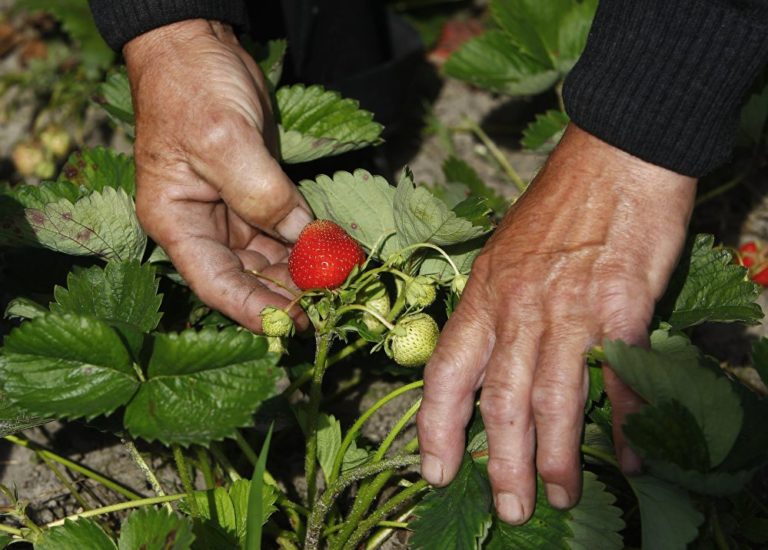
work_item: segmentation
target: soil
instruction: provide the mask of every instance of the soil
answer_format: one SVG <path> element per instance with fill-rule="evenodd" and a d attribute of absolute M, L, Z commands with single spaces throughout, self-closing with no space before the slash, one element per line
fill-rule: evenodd
<path fill-rule="evenodd" d="M 427 72 L 413 93 L 433 98 L 432 111 L 446 126 L 462 126 L 465 119 L 478 121 L 497 143 L 524 180 L 531 180 L 546 158 L 545 154 L 520 151 L 520 131 L 532 118 L 532 114 L 551 106 L 556 98 L 547 96 L 526 100 L 511 100 L 481 91 L 451 79 L 441 84 L 432 70 Z M 77 423 L 54 422 L 22 432 L 25 438 L 106 475 L 138 493 L 149 496 L 152 492 L 124 445 L 114 436 Z M 81 506 L 47 465 L 39 460 L 35 452 L 0 439 L 0 483 L 15 490 L 21 499 L 29 503 L 28 511 L 34 521 L 43 524 L 82 510 Z M 728 194 L 701 209 L 695 216 L 701 229 L 713 231 L 719 240 L 731 245 L 753 238 L 768 240 L 768 198 L 763 198 L 766 181 L 748 181 L 748 199 L 738 192 Z M 410 125 L 412 131 L 391 138 L 386 149 L 387 166 L 394 174 L 407 164 L 420 182 L 439 182 L 443 180 L 441 166 L 448 153 L 438 135 L 423 135 L 423 113 L 416 109 L 411 115 L 418 124 Z M 738 364 L 745 362 L 751 341 L 768 334 L 766 322 L 751 328 L 707 326 L 696 329 L 707 350 Z M 486 148 L 470 133 L 458 131 L 454 134 L 455 154 L 471 164 L 487 183 L 509 198 L 516 196 L 517 190 L 490 156 Z M 378 380 L 364 386 L 364 392 L 346 396 L 339 414 L 346 426 L 362 411 L 402 382 Z M 7 172 L 11 147 L 28 131 L 32 109 L 31 105 L 2 123 L 3 129 L 0 133 L 0 162 Z M 364 437 L 379 442 L 413 401 L 414 395 L 405 395 L 386 407 L 365 426 Z M 122 498 L 79 475 L 60 468 L 69 481 L 77 486 L 90 506 L 95 507 L 117 502 Z M 141 446 L 167 492 L 181 491 L 181 485 L 170 463 L 170 457 L 149 446 Z M 300 479 L 301 464 L 299 460 L 285 464 L 284 469 L 294 475 L 292 491 L 300 495 L 303 489 Z M 387 541 L 385 548 L 407 548 L 403 533 Z M 0 61 L 0 74 L 18 64 L 18 59 L 9 56 Z M 12 0 L 0 0 L 0 13 L 12 5 Z M 412 425 L 402 440 L 408 440 L 416 434 Z M 768 297 L 762 295 L 761 306 L 768 309 Z M 125 150 L 125 141 L 116 144 Z"/>

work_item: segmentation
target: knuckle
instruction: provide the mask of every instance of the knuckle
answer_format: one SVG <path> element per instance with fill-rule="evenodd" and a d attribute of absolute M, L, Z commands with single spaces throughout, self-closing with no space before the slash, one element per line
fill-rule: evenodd
<path fill-rule="evenodd" d="M 505 384 L 506 387 L 496 384 L 492 384 L 484 387 L 481 393 L 479 408 L 484 421 L 488 425 L 501 425 L 505 424 L 510 425 L 523 419 L 516 418 L 517 408 L 512 397 L 514 391 L 509 384 Z"/>
<path fill-rule="evenodd" d="M 537 469 L 542 478 L 548 481 L 559 480 L 563 480 L 568 478 L 574 474 L 576 468 L 573 457 L 573 453 L 569 452 L 565 453 L 561 452 L 555 455 L 551 453 L 545 453 L 537 457 Z"/>
<path fill-rule="evenodd" d="M 545 382 L 535 382 L 531 394 L 531 405 L 536 417 L 545 419 L 554 418 L 560 418 L 573 416 L 574 414 L 578 415 L 583 405 L 580 397 L 583 393 L 580 387 L 560 381 L 554 383 L 543 381 Z"/>

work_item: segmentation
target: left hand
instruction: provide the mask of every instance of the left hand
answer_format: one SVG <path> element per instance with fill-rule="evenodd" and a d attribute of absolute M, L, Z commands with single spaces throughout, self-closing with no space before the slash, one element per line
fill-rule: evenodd
<path fill-rule="evenodd" d="M 579 451 L 588 381 L 584 352 L 605 339 L 622 339 L 633 344 L 644 345 L 655 304 L 662 295 L 682 249 L 695 195 L 695 180 L 638 159 L 571 125 L 535 181 L 509 212 L 476 261 L 460 303 L 443 330 L 436 350 L 426 368 L 424 398 L 417 420 L 424 479 L 437 486 L 447 485 L 457 472 L 465 449 L 464 429 L 474 410 L 475 392 L 482 387 L 480 409 L 487 432 L 489 448 L 488 470 L 498 517 L 507 522 L 520 525 L 532 515 L 535 502 L 537 470 L 544 483 L 550 504 L 563 509 L 576 504 L 581 494 L 581 459 Z M 605 386 L 613 406 L 614 443 L 624 471 L 638 470 L 639 460 L 626 443 L 621 428 L 626 415 L 639 409 L 643 402 L 608 369 L 604 370 Z"/>

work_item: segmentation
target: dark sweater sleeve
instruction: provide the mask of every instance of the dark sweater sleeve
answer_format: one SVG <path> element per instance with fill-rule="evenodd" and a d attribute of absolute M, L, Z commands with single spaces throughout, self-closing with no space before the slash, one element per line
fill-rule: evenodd
<path fill-rule="evenodd" d="M 564 98 L 567 112 L 576 125 L 609 143 L 644 160 L 685 175 L 702 176 L 722 163 L 730 156 L 739 119 L 740 107 L 755 76 L 768 59 L 768 0 L 601 0 L 583 55 L 565 81 Z"/>
<path fill-rule="evenodd" d="M 97 27 L 108 44 L 117 51 L 121 50 L 124 44 L 137 36 L 155 28 L 168 24 L 188 19 L 201 18 L 220 21 L 237 26 L 247 25 L 247 13 L 243 0 L 89 0 L 90 5 Z"/>

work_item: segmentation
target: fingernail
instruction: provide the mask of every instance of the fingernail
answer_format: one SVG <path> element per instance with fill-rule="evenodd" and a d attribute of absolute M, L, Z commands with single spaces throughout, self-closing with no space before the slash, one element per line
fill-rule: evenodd
<path fill-rule="evenodd" d="M 305 226 L 312 221 L 312 217 L 307 211 L 300 207 L 295 207 L 281 222 L 276 225 L 275 229 L 282 237 L 289 241 L 294 242 L 297 240 L 300 233 Z"/>
<path fill-rule="evenodd" d="M 566 490 L 562 486 L 555 484 L 545 484 L 547 498 L 551 506 L 560 509 L 570 508 L 571 504 L 571 500 Z"/>
<path fill-rule="evenodd" d="M 640 472 L 642 468 L 642 459 L 628 446 L 621 451 L 620 463 L 622 472 L 626 474 L 635 474 Z"/>
<path fill-rule="evenodd" d="M 442 462 L 432 454 L 426 453 L 422 455 L 421 468 L 421 474 L 423 478 L 431 484 L 438 486 L 442 485 L 444 476 L 444 470 Z"/>
<path fill-rule="evenodd" d="M 521 503 L 517 496 L 511 493 L 498 493 L 495 498 L 495 505 L 498 517 L 508 523 L 516 525 L 523 523 L 525 518 L 523 508 Z"/>

